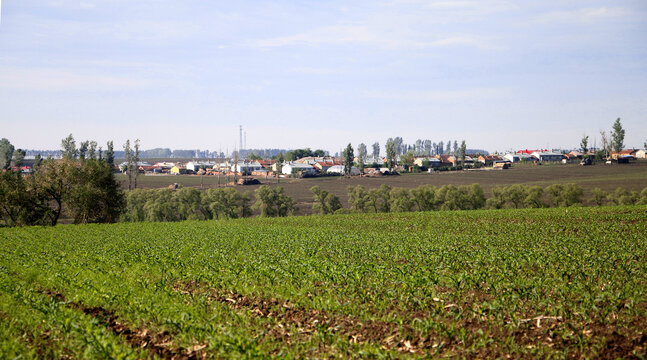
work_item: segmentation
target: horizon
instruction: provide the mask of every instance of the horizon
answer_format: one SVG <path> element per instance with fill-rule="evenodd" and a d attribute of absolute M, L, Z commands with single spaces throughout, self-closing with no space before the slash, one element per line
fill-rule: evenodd
<path fill-rule="evenodd" d="M 78 141 L 94 140 L 101 144 L 113 139 L 117 151 L 127 139 L 140 139 L 145 148 L 204 149 L 231 152 L 239 143 L 238 125 L 244 126 L 247 148 L 323 149 L 333 154 L 347 145 L 380 143 L 382 154 L 387 137 L 401 136 L 408 145 L 418 139 L 465 141 L 469 147 L 491 152 L 530 148 L 577 148 L 584 133 L 589 136 L 589 145 L 600 144 L 599 130 L 610 131 L 614 120 L 621 117 L 626 133 L 626 148 L 644 148 L 647 87 L 647 3 L 636 1 L 507 2 L 502 0 L 449 2 L 445 1 L 313 2 L 267 2 L 216 4 L 193 1 L 182 3 L 163 1 L 26 1 L 0 3 L 0 118 L 3 134 L 17 148 L 58 150 L 61 139 L 72 133 Z"/>

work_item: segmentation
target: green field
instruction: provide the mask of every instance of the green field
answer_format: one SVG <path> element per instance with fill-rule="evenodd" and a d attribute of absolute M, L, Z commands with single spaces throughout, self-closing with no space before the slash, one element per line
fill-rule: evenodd
<path fill-rule="evenodd" d="M 0 228 L 0 358 L 142 358 L 152 354 L 160 358 L 311 357 L 408 357 L 449 356 L 468 357 L 645 358 L 647 345 L 647 206 L 460 211 L 292 217 L 276 219 L 258 218 L 224 221 Z"/>

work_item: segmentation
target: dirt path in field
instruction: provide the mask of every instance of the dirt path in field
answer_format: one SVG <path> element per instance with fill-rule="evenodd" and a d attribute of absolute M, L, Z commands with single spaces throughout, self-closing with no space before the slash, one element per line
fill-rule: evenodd
<path fill-rule="evenodd" d="M 114 333 L 122 337 L 134 348 L 142 348 L 148 350 L 151 357 L 158 356 L 164 359 L 202 359 L 207 356 L 202 350 L 207 345 L 199 345 L 189 349 L 174 346 L 172 340 L 172 336 L 168 331 L 164 331 L 155 333 L 146 329 L 132 329 L 119 319 L 119 318 L 112 310 L 108 310 L 101 307 L 91 307 L 78 302 L 70 302 L 65 299 L 64 295 L 48 289 L 42 292 L 48 296 L 66 304 L 67 307 L 75 309 L 98 320 L 104 326 Z"/>

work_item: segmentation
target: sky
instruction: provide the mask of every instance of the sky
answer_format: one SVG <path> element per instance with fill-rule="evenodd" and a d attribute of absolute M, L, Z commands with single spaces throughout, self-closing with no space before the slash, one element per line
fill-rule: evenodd
<path fill-rule="evenodd" d="M 75 0 L 3 0 L 0 21 L 0 137 L 7 137 L 17 148 L 59 149 L 61 140 L 71 132 L 77 140 L 123 143 L 128 139 L 140 139 L 143 148 L 232 150 L 238 144 L 239 124 L 245 129 L 247 148 L 320 148 L 335 152 L 349 143 L 385 144 L 387 137 L 401 136 L 407 144 L 419 139 L 466 141 L 467 147 L 498 151 L 537 148 L 577 148 L 584 133 L 592 144 L 600 144 L 599 130 L 609 130 L 619 116 L 626 131 L 626 147 L 642 147 L 647 138 L 647 1 L 517 1 L 487 0 L 467 1 L 371 0 L 339 1 Z"/>

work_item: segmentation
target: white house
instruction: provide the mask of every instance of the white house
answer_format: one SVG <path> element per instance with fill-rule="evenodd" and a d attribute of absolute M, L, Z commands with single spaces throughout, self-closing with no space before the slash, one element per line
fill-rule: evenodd
<path fill-rule="evenodd" d="M 647 158 L 646 151 L 645 149 L 643 149 L 636 151 L 635 156 L 635 157 L 639 159 L 643 159 Z"/>
<path fill-rule="evenodd" d="M 244 174 L 250 174 L 253 172 L 260 171 L 264 170 L 264 169 L 261 164 L 256 161 L 249 162 L 239 161 L 238 164 L 232 165 L 231 167 L 231 171 Z"/>
<path fill-rule="evenodd" d="M 292 174 L 296 172 L 300 172 L 304 174 L 315 174 L 316 172 L 315 168 L 312 165 L 304 163 L 300 163 L 292 162 L 293 163 L 288 163 L 282 166 L 282 173 L 288 175 Z"/>
<path fill-rule="evenodd" d="M 503 156 L 504 159 L 510 161 L 508 162 L 514 163 L 519 162 L 521 159 L 519 155 L 517 154 L 508 153 Z"/>
<path fill-rule="evenodd" d="M 329 168 L 326 172 L 327 173 L 343 175 L 345 174 L 345 170 L 343 165 L 334 165 Z M 360 173 L 359 169 L 357 167 L 353 166 L 351 169 L 351 174 L 349 175 L 359 175 Z"/>
<path fill-rule="evenodd" d="M 559 153 L 551 152 L 532 152 L 531 156 L 536 159 L 543 162 L 545 161 L 549 162 L 554 161 L 561 161 L 563 157 L 563 155 Z"/>

